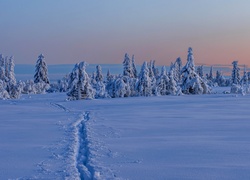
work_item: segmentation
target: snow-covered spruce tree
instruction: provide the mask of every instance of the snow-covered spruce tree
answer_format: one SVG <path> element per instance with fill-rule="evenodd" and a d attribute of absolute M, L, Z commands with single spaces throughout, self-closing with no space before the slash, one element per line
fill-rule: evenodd
<path fill-rule="evenodd" d="M 232 62 L 233 68 L 231 78 L 231 93 L 237 93 L 235 94 L 242 93 L 243 93 L 243 89 L 240 83 L 240 68 L 238 66 L 238 61 L 234 61 Z"/>
<path fill-rule="evenodd" d="M 195 71 L 195 66 L 194 61 L 193 52 L 192 48 L 189 48 L 188 51 L 187 61 L 186 65 L 182 68 L 182 75 L 183 79 L 182 86 L 182 92 L 185 94 L 204 94 L 212 92 L 209 86 Z"/>
<path fill-rule="evenodd" d="M 207 76 L 207 80 L 213 81 L 214 80 L 213 73 L 213 66 L 211 66 L 210 69 L 209 74 Z"/>
<path fill-rule="evenodd" d="M 149 76 L 149 71 L 148 67 L 147 62 L 144 62 L 141 68 L 141 70 L 138 78 L 137 87 L 137 91 L 139 96 L 151 96 L 152 94 L 151 78 Z"/>
<path fill-rule="evenodd" d="M 10 84 L 15 85 L 16 85 L 16 80 L 14 70 L 15 65 L 14 62 L 14 58 L 12 55 L 9 59 L 9 61 L 8 66 L 9 64 L 8 70 L 9 74 L 8 72 L 8 79 Z"/>
<path fill-rule="evenodd" d="M 157 61 L 153 60 L 152 65 L 153 72 L 156 80 L 159 78 L 160 74 L 159 69 L 155 66 L 155 62 Z"/>
<path fill-rule="evenodd" d="M 114 98 L 115 96 L 115 76 L 111 74 L 109 70 L 108 70 L 106 78 L 106 83 L 105 81 L 106 85 L 106 92 L 107 92 L 109 97 Z"/>
<path fill-rule="evenodd" d="M 6 56 L 4 61 L 5 67 L 5 81 L 7 82 L 8 81 L 9 73 L 9 61 L 8 56 Z"/>
<path fill-rule="evenodd" d="M 5 81 L 5 60 L 3 55 L 1 53 L 0 55 L 0 80 Z"/>
<path fill-rule="evenodd" d="M 176 69 L 175 76 L 176 81 L 178 84 L 182 83 L 181 70 L 182 72 L 182 61 L 180 57 L 178 57 L 175 62 L 174 65 L 175 63 L 175 71 Z"/>
<path fill-rule="evenodd" d="M 168 88 L 169 94 L 173 95 L 177 95 L 178 90 L 176 80 L 175 82 L 174 75 L 174 70 L 176 69 L 172 69 L 171 71 L 170 69 L 169 76 L 169 81 Z"/>
<path fill-rule="evenodd" d="M 132 59 L 132 67 L 133 77 L 136 78 L 138 77 L 138 75 L 135 63 L 135 58 L 133 54 Z"/>
<path fill-rule="evenodd" d="M 217 83 L 217 85 L 221 87 L 226 86 L 227 86 L 226 79 L 222 74 L 223 73 L 217 70 L 216 72 L 215 83 Z"/>
<path fill-rule="evenodd" d="M 161 74 L 157 81 L 157 93 L 158 97 L 160 95 L 168 95 L 170 93 L 168 88 L 169 86 L 168 87 L 169 83 L 169 78 L 167 74 L 167 72 L 165 66 L 163 66 L 161 72 Z"/>
<path fill-rule="evenodd" d="M 126 53 L 124 57 L 123 65 L 124 67 L 123 72 L 123 76 L 127 76 L 131 78 L 135 77 L 134 76 L 132 65 L 131 61 L 128 54 Z"/>
<path fill-rule="evenodd" d="M 129 97 L 131 94 L 130 86 L 129 82 L 130 78 L 127 76 L 119 76 L 115 79 L 114 86 L 115 97 Z"/>
<path fill-rule="evenodd" d="M 246 70 L 246 66 L 244 66 L 244 69 L 243 76 L 240 82 L 241 82 L 242 85 L 248 85 L 248 76 Z"/>
<path fill-rule="evenodd" d="M 231 78 L 232 84 L 238 84 L 236 85 L 240 84 L 240 68 L 238 66 L 238 61 L 233 61 L 232 64 L 233 64 L 232 77 L 231 75 L 232 80 Z"/>
<path fill-rule="evenodd" d="M 246 70 L 246 66 L 244 66 L 244 69 L 243 76 L 240 83 L 241 83 L 241 85 L 243 89 L 244 93 L 249 93 L 250 91 L 249 83 L 248 80 L 248 76 Z"/>
<path fill-rule="evenodd" d="M 88 75 L 86 72 L 86 62 L 83 61 L 78 64 L 77 63 L 72 71 L 70 78 L 73 78 L 71 79 L 70 80 L 70 90 L 67 94 L 69 98 L 67 99 L 72 100 L 91 99 L 93 99 L 95 95 L 95 92 L 90 83 L 90 80 Z"/>
<path fill-rule="evenodd" d="M 37 93 L 43 93 L 50 88 L 50 83 L 48 77 L 48 70 L 46 62 L 45 63 L 43 54 L 40 54 L 36 63 L 36 67 L 35 71 L 34 80 L 35 86 Z"/>
<path fill-rule="evenodd" d="M 156 84 L 156 80 L 153 67 L 154 62 L 152 59 L 148 65 L 149 75 L 150 80 L 151 78 L 151 85 L 152 93 L 150 94 L 154 95 L 157 95 L 157 92 L 156 87 L 157 89 Z"/>
<path fill-rule="evenodd" d="M 95 98 L 103 98 L 108 97 L 106 90 L 105 84 L 103 83 L 103 79 L 102 70 L 100 65 L 97 65 L 96 67 L 96 71 L 95 82 L 94 87 L 96 91 Z"/>

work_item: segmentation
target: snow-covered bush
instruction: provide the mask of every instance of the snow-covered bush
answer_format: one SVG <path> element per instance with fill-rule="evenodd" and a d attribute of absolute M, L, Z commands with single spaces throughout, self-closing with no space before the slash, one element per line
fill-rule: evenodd
<path fill-rule="evenodd" d="M 5 87 L 6 89 L 5 85 L 5 82 L 1 80 L 0 81 L 0 99 L 2 100 L 9 99 L 10 98 L 9 94 L 6 90 Z"/>

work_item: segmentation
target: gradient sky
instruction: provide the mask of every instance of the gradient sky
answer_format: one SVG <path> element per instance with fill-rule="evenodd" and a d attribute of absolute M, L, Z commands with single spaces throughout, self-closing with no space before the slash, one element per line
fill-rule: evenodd
<path fill-rule="evenodd" d="M 14 55 L 16 64 L 33 64 L 37 60 L 37 56 L 41 53 L 45 54 L 45 59 L 48 64 L 72 64 L 83 60 L 89 63 L 101 64 L 114 63 L 121 63 L 126 52 L 131 55 L 135 53 L 135 59 L 137 64 L 154 59 L 158 65 L 168 65 L 179 56 L 186 62 L 187 50 L 189 46 L 193 47 L 195 60 L 196 64 L 230 64 L 234 60 L 239 60 L 239 64 L 245 64 L 250 65 L 250 0 L 122 0 L 28 0 L 0 0 L 0 53 L 7 55 Z"/>

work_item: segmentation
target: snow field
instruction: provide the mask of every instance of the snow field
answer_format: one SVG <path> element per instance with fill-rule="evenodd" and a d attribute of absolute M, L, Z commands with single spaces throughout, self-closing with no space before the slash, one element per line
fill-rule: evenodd
<path fill-rule="evenodd" d="M 249 117 L 250 113 L 248 109 L 250 96 L 226 94 L 170 96 L 152 97 L 140 97 L 71 101 L 65 101 L 67 94 L 61 93 L 40 95 L 23 95 L 20 100 L 14 100 L 0 101 L 0 148 L 0 179 L 139 179 L 250 179 L 250 126 Z M 217 92 L 224 92 L 220 88 Z"/>

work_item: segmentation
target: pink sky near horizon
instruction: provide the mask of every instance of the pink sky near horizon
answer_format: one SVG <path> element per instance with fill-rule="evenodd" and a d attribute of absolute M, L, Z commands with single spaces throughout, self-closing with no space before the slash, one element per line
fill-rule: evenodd
<path fill-rule="evenodd" d="M 48 64 L 73 64 L 82 60 L 95 64 L 119 64 L 123 62 L 124 54 L 135 55 L 136 64 L 141 64 L 145 61 L 156 60 L 157 65 L 168 65 L 178 57 L 182 58 L 184 64 L 186 60 L 188 47 L 192 47 L 194 52 L 195 63 L 208 65 L 219 64 L 223 64 L 230 65 L 232 61 L 238 60 L 240 64 L 245 64 L 250 66 L 250 25 L 249 21 L 250 17 L 250 1 L 246 0 L 241 0 L 237 1 L 231 0 L 206 0 L 202 1 L 192 0 L 145 0 L 141 3 L 133 0 L 121 1 L 109 0 L 101 2 L 97 0 L 89 1 L 82 1 L 78 0 L 71 2 L 64 0 L 47 1 L 47 0 L 30 2 L 29 0 L 18 1 L 18 0 L 0 1 L 1 10 L 0 13 L 0 23 L 2 27 L 0 35 L 0 53 L 7 56 L 14 55 L 16 64 L 33 64 L 37 60 L 37 56 L 41 53 L 45 54 L 45 59 Z"/>

